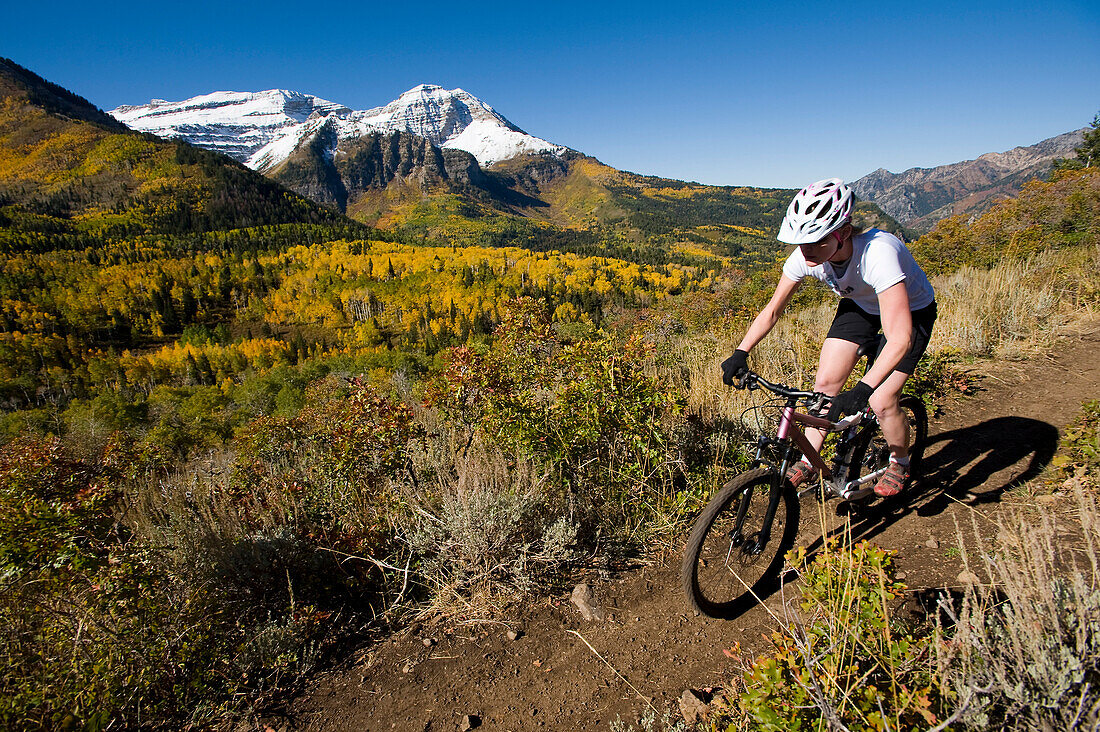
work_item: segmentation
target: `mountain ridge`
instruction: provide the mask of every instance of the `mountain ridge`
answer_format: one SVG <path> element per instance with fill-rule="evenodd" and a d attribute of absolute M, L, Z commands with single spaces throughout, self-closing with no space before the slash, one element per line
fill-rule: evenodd
<path fill-rule="evenodd" d="M 22 231 L 41 230 L 116 236 L 149 233 L 182 233 L 285 223 L 352 223 L 336 212 L 301 197 L 231 159 L 181 141 L 165 140 L 129 129 L 82 98 L 47 81 L 6 58 L 0 62 L 0 203 Z"/>
<path fill-rule="evenodd" d="M 877 203 L 884 211 L 907 227 L 922 232 L 930 230 L 936 222 L 951 215 L 962 214 L 976 215 L 984 212 L 998 200 L 1015 195 L 1025 182 L 1044 176 L 1050 171 L 1056 158 L 1071 156 L 1075 147 L 1082 142 L 1083 129 L 1051 137 L 1029 146 L 1018 146 L 1007 151 L 986 153 L 974 159 L 927 168 L 915 167 L 896 174 L 881 167 L 850 184 L 858 197 Z"/>
<path fill-rule="evenodd" d="M 0 99 L 15 95 L 25 97 L 30 102 L 56 115 L 87 122 L 115 131 L 119 131 L 126 128 L 120 122 L 85 99 L 64 88 L 45 79 L 5 57 L 0 57 Z"/>
<path fill-rule="evenodd" d="M 260 92 L 216 92 L 176 103 L 157 99 L 145 105 L 122 105 L 111 112 L 116 118 L 163 137 L 181 137 L 200 147 L 225 153 L 295 192 L 371 226 L 390 228 L 421 239 L 499 244 L 521 241 L 538 250 L 551 246 L 591 248 L 601 246 L 624 257 L 648 260 L 679 256 L 676 251 L 711 252 L 713 256 L 768 258 L 768 232 L 777 228 L 789 191 L 695 184 L 617 171 L 582 153 L 527 134 L 488 105 L 463 90 L 421 84 L 386 105 L 361 111 L 315 96 L 279 88 Z M 881 224 L 900 233 L 894 221 Z"/>

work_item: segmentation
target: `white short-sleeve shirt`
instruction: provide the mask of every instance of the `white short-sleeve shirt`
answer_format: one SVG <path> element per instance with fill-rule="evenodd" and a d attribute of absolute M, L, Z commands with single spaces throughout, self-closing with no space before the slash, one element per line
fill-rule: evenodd
<path fill-rule="evenodd" d="M 823 282 L 838 296 L 852 299 L 864 311 L 873 315 L 880 315 L 878 294 L 899 282 L 905 281 L 911 311 L 915 311 L 928 306 L 934 301 L 934 291 L 926 276 L 901 240 L 889 233 L 873 228 L 852 237 L 853 253 L 842 275 L 838 277 L 832 263 L 826 262 L 812 267 L 808 265 L 800 249 L 796 246 L 783 265 L 783 275 L 799 283 L 804 277 L 813 277 Z"/>

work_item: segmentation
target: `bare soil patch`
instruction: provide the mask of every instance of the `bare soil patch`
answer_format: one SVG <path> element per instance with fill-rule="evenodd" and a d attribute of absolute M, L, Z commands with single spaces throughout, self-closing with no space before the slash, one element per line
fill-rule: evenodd
<path fill-rule="evenodd" d="M 485 730 L 606 730 L 617 717 L 633 722 L 650 703 L 659 710 L 672 709 L 685 689 L 725 686 L 738 669 L 722 650 L 739 643 L 744 650 L 763 650 L 775 625 L 763 607 L 728 622 L 691 615 L 679 588 L 677 555 L 665 562 L 638 565 L 613 574 L 594 572 L 586 579 L 606 613 L 603 621 L 585 621 L 566 595 L 534 599 L 493 624 L 415 626 L 360 651 L 341 666 L 320 674 L 288 707 L 284 716 L 267 719 L 253 727 L 316 732 L 375 730 L 455 730 L 472 722 Z M 914 593 L 956 585 L 961 563 L 956 547 L 958 526 L 970 527 L 975 510 L 983 521 L 1008 508 L 1007 492 L 1039 474 L 1057 449 L 1058 430 L 1074 418 L 1084 400 L 1100 397 L 1100 321 L 1061 341 L 1055 352 L 1027 361 L 991 364 L 978 394 L 949 404 L 933 424 L 922 479 L 906 497 L 889 506 L 872 505 L 852 518 L 853 538 L 866 538 L 899 552 L 898 567 Z M 803 506 L 803 524 L 811 527 L 807 543 L 820 542 L 822 526 L 831 531 L 842 524 L 829 503 L 818 513 L 810 502 Z"/>

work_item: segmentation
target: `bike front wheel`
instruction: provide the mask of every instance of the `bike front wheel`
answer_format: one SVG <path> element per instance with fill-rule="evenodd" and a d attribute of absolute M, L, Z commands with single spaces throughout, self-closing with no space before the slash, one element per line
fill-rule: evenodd
<path fill-rule="evenodd" d="M 799 516 L 798 498 L 793 487 L 772 469 L 760 468 L 739 475 L 728 483 L 712 498 L 698 518 L 689 537 L 681 570 L 682 586 L 694 609 L 709 617 L 728 618 L 736 616 L 777 589 L 785 555 L 793 545 L 797 531 Z M 765 526 L 767 512 L 774 503 L 775 511 L 770 527 Z"/>

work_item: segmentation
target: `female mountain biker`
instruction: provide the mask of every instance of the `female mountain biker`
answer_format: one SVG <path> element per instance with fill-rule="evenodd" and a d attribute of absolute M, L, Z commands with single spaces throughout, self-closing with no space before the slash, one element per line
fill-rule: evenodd
<path fill-rule="evenodd" d="M 895 236 L 873 228 L 863 232 L 852 225 L 853 190 L 836 177 L 812 183 L 797 194 L 788 207 L 778 235 L 779 241 L 797 246 L 785 260 L 782 276 L 770 301 L 754 319 L 733 355 L 722 363 L 724 384 L 731 385 L 747 371 L 747 355 L 771 330 L 805 277 L 817 278 L 842 299 L 821 350 L 814 390 L 833 396 L 827 419 L 834 421 L 872 406 L 891 451 L 889 468 L 874 486 L 875 493 L 883 498 L 899 494 L 909 476 L 907 423 L 898 407 L 901 390 L 926 348 L 936 316 L 934 292 L 927 278 L 903 243 Z M 841 392 L 858 359 L 858 348 L 875 340 L 880 330 L 885 335 L 874 365 L 853 388 Z M 796 487 L 816 476 L 816 469 L 803 459 L 788 471 L 787 477 Z M 826 433 L 808 429 L 808 439 L 819 449 Z"/>

